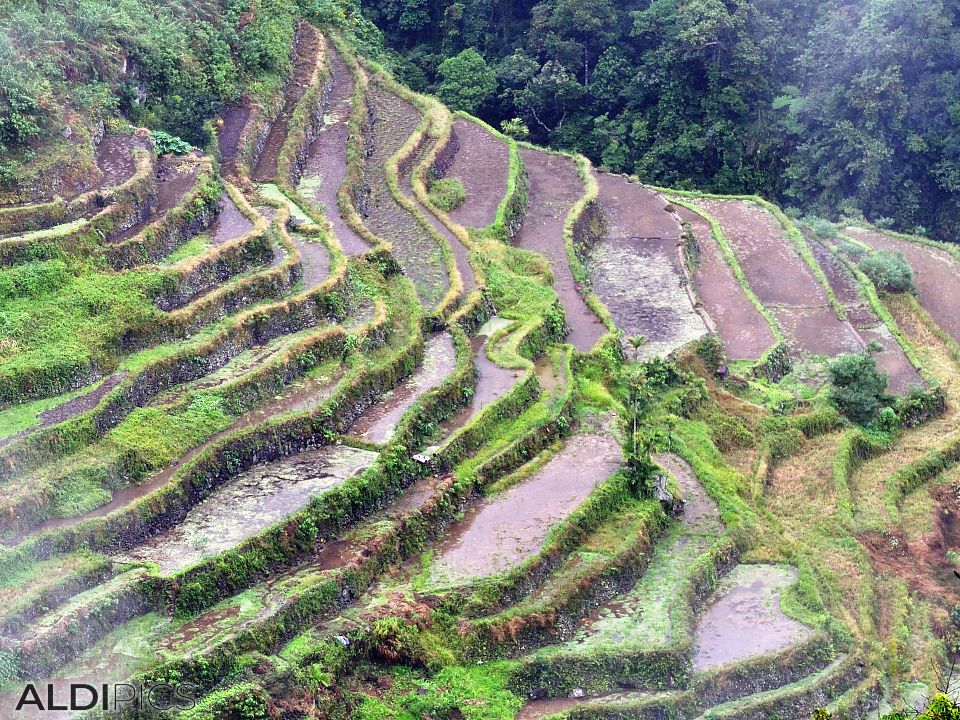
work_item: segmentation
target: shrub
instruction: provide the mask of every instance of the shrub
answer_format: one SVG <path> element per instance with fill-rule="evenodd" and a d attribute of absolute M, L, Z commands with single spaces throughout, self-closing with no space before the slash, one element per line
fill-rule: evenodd
<path fill-rule="evenodd" d="M 834 224 L 828 220 L 824 218 L 816 216 L 803 217 L 803 221 L 817 237 L 826 239 L 837 238 L 838 232 Z"/>
<path fill-rule="evenodd" d="M 162 155 L 169 153 L 180 155 L 188 153 L 193 148 L 190 144 L 180 138 L 165 132 L 157 130 L 152 132 L 151 135 L 157 154 Z"/>
<path fill-rule="evenodd" d="M 429 191 L 429 198 L 432 204 L 444 212 L 448 212 L 457 208 L 463 203 L 466 197 L 466 192 L 461 182 L 456 179 L 440 179 L 431 183 Z"/>
<path fill-rule="evenodd" d="M 855 422 L 864 423 L 868 422 L 874 417 L 884 398 L 887 381 L 886 375 L 877 369 L 875 359 L 866 353 L 842 356 L 828 366 L 832 385 L 830 396 L 840 412 Z"/>
<path fill-rule="evenodd" d="M 897 293 L 909 291 L 913 286 L 912 279 L 912 269 L 901 251 L 877 251 L 871 253 L 859 261 L 859 267 L 880 290 Z"/>

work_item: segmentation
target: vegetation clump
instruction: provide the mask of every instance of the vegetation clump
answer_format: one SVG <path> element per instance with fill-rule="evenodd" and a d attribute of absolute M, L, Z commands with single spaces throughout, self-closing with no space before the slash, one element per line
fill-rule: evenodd
<path fill-rule="evenodd" d="M 859 261 L 859 267 L 880 291 L 899 293 L 907 292 L 913 288 L 913 279 L 912 268 L 901 251 L 879 250 L 868 254 Z"/>
<path fill-rule="evenodd" d="M 887 375 L 877 369 L 876 360 L 867 353 L 861 353 L 842 356 L 829 365 L 829 371 L 831 382 L 830 397 L 842 414 L 859 423 L 867 423 L 874 417 L 884 401 L 887 382 Z"/>
<path fill-rule="evenodd" d="M 429 197 L 432 204 L 444 212 L 449 212 L 461 206 L 466 198 L 466 192 L 460 180 L 452 178 L 445 178 L 432 181 L 429 192 Z"/>

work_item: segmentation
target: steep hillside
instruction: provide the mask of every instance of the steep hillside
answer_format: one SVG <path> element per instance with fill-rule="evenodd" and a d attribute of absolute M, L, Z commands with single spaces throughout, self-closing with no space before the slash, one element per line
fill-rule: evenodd
<path fill-rule="evenodd" d="M 251 89 L 228 100 L 202 152 L 120 124 L 77 140 L 95 171 L 78 191 L 0 208 L 0 717 L 53 717 L 55 712 L 12 713 L 27 680 L 67 692 L 70 682 L 188 685 L 192 707 L 167 714 L 184 718 L 634 718 L 807 718 L 817 708 L 857 718 L 931 695 L 960 638 L 959 332 L 951 298 L 960 294 L 960 253 L 952 246 L 869 227 L 797 222 L 760 197 L 712 195 L 657 187 L 592 166 L 586 158 L 524 144 L 399 83 L 358 48 L 357 25 L 315 10 L 290 26 L 290 56 L 274 103 Z"/>

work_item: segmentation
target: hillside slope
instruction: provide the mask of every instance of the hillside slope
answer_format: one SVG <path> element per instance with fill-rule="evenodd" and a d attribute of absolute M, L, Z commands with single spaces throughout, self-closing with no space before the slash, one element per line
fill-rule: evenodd
<path fill-rule="evenodd" d="M 655 187 L 593 167 L 585 158 L 517 142 L 476 119 L 407 89 L 359 50 L 355 35 L 316 17 L 291 24 L 290 70 L 274 104 L 245 93 L 223 109 L 205 149 L 158 155 L 162 141 L 118 127 L 87 148 L 99 178 L 77 194 L 0 208 L 0 714 L 10 711 L 28 679 L 66 691 L 70 682 L 189 682 L 195 706 L 178 713 L 186 718 L 440 718 L 807 717 L 819 706 L 851 718 L 913 698 L 957 652 L 958 372 L 960 353 L 950 298 L 960 285 L 955 247 L 866 227 L 803 226 L 758 196 L 725 197 Z"/>

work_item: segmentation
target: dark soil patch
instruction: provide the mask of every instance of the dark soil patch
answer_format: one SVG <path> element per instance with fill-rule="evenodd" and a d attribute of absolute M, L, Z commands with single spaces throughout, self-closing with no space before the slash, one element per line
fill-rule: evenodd
<path fill-rule="evenodd" d="M 377 454 L 344 446 L 325 446 L 320 448 L 308 450 L 291 457 L 256 467 L 241 474 L 216 490 L 190 511 L 181 523 L 162 532 L 117 559 L 122 562 L 148 561 L 158 563 L 161 573 L 175 572 L 233 547 L 300 509 L 313 497 L 328 491 L 371 465 Z"/>
<path fill-rule="evenodd" d="M 344 252 L 349 255 L 361 255 L 370 247 L 344 220 L 339 210 L 337 194 L 346 174 L 347 166 L 346 158 L 348 139 L 348 126 L 352 111 L 352 97 L 355 87 L 354 78 L 338 52 L 328 43 L 331 75 L 330 83 L 324 106 L 324 124 L 309 148 L 298 189 L 299 193 L 310 202 L 321 207 L 331 224 Z"/>
<path fill-rule="evenodd" d="M 293 71 L 284 89 L 284 105 L 272 124 L 264 144 L 253 169 L 253 179 L 259 182 L 271 181 L 276 178 L 278 157 L 288 135 L 288 124 L 298 104 L 306 93 L 314 74 L 321 45 L 320 34 L 308 22 L 302 22 L 299 29 L 293 53 Z"/>
<path fill-rule="evenodd" d="M 506 144 L 475 123 L 464 119 L 458 119 L 453 122 L 453 130 L 458 144 L 458 148 L 449 167 L 442 173 L 443 177 L 460 180 L 465 190 L 466 198 L 462 205 L 447 214 L 460 225 L 479 228 L 488 226 L 495 220 L 498 207 L 505 194 L 509 171 L 509 151 Z"/>
<path fill-rule="evenodd" d="M 456 354 L 452 338 L 447 332 L 430 338 L 426 343 L 424 364 L 414 374 L 384 396 L 381 401 L 368 409 L 357 419 L 350 431 L 352 435 L 371 442 L 382 443 L 389 441 L 404 413 L 420 396 L 441 384 L 456 366 Z"/>
<path fill-rule="evenodd" d="M 148 214 L 133 226 L 109 237 L 108 242 L 118 243 L 131 238 L 138 234 L 150 223 L 161 217 L 177 205 L 184 196 L 195 186 L 199 167 L 193 162 L 174 156 L 168 155 L 163 157 L 157 165 L 156 184 L 156 198 Z"/>
<path fill-rule="evenodd" d="M 588 352 L 606 332 L 605 326 L 585 302 L 578 289 L 570 269 L 563 234 L 564 221 L 570 209 L 583 194 L 583 186 L 573 162 L 569 158 L 527 148 L 521 148 L 520 153 L 527 171 L 529 183 L 529 202 L 527 211 L 516 239 L 519 247 L 543 254 L 551 264 L 555 277 L 554 287 L 563 305 L 570 330 L 566 338 L 579 351 Z"/>
<path fill-rule="evenodd" d="M 595 487 L 613 474 L 621 464 L 621 451 L 612 435 L 583 435 L 572 436 L 559 453 L 528 478 L 472 508 L 463 519 L 453 524 L 447 538 L 440 548 L 432 576 L 439 581 L 465 582 L 508 570 L 535 554 L 542 545 L 550 528 L 577 508 Z"/>
<path fill-rule="evenodd" d="M 358 201 L 366 225 L 375 235 L 392 244 L 392 253 L 416 287 L 418 296 L 425 307 L 431 308 L 439 302 L 450 286 L 441 249 L 435 239 L 419 224 L 414 216 L 398 204 L 392 195 L 385 176 L 385 164 L 403 145 L 420 123 L 421 115 L 414 107 L 396 95 L 375 85 L 371 85 L 369 99 L 374 118 L 372 133 L 372 147 L 365 164 L 365 178 L 369 192 Z"/>
<path fill-rule="evenodd" d="M 89 410 L 96 406 L 105 395 L 118 385 L 127 373 L 122 370 L 109 376 L 95 388 L 87 393 L 76 397 L 60 405 L 44 411 L 38 414 L 39 423 L 16 434 L 0 439 L 0 448 L 29 434 L 69 419 Z"/>
<path fill-rule="evenodd" d="M 960 342 L 960 313 L 956 312 L 960 305 L 960 263 L 944 250 L 889 236 L 882 233 L 854 228 L 846 228 L 849 234 L 877 249 L 903 252 L 913 270 L 913 280 L 919 300 L 937 324 L 955 340 Z"/>
<path fill-rule="evenodd" d="M 224 193 L 219 200 L 217 216 L 208 228 L 206 232 L 210 239 L 213 246 L 218 246 L 245 235 L 254 229 L 254 225 L 240 210 L 228 194 Z"/>
<path fill-rule="evenodd" d="M 786 337 L 791 354 L 796 358 L 804 354 L 834 356 L 862 351 L 863 345 L 850 323 L 839 320 L 831 308 L 825 291 L 802 258 L 793 248 L 781 225 L 769 212 L 749 201 L 733 200 L 699 199 L 696 203 L 717 220 L 735 253 L 753 292 L 774 313 Z"/>
<path fill-rule="evenodd" d="M 858 537 L 869 553 L 873 568 L 879 573 L 904 580 L 911 590 L 942 609 L 951 607 L 960 601 L 960 579 L 955 572 L 956 568 L 947 558 L 947 551 L 960 552 L 960 504 L 956 488 L 948 486 L 938 486 L 930 491 L 934 501 L 933 530 L 915 541 L 909 543 L 900 532 L 870 532 Z"/>
<path fill-rule="evenodd" d="M 675 217 L 665 210 L 666 201 L 646 188 L 619 176 L 598 172 L 599 198 L 606 225 L 603 236 L 596 240 L 586 254 L 593 289 L 609 310 L 616 324 L 628 338 L 643 336 L 646 340 L 640 350 L 640 356 L 666 355 L 706 333 L 706 327 L 694 308 L 686 288 L 678 250 L 681 228 Z"/>
<path fill-rule="evenodd" d="M 710 225 L 702 216 L 682 206 L 676 206 L 676 211 L 681 219 L 689 225 L 699 249 L 699 260 L 693 272 L 698 295 L 707 313 L 713 321 L 724 344 L 728 358 L 732 360 L 756 360 L 775 344 L 776 340 L 766 320 L 750 301 L 723 257 L 720 249 L 713 237 Z"/>
<path fill-rule="evenodd" d="M 251 108 L 245 104 L 227 107 L 221 115 L 221 124 L 218 130 L 218 143 L 222 161 L 221 168 L 224 175 L 235 175 L 236 160 L 241 148 L 242 134 L 251 114 Z"/>
<path fill-rule="evenodd" d="M 789 648 L 810 636 L 812 630 L 786 616 L 780 608 L 780 598 L 783 591 L 796 582 L 797 574 L 795 570 L 771 565 L 739 565 L 721 580 L 709 606 L 697 625 L 694 648 L 694 670 L 700 672 Z"/>

